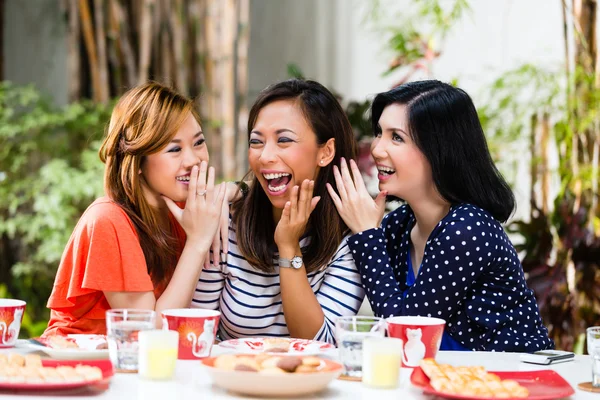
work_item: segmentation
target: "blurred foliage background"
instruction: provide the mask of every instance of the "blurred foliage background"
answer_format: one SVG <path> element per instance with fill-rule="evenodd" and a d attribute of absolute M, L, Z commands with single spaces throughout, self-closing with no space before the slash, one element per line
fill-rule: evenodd
<path fill-rule="evenodd" d="M 20 87 L 7 82 L 0 83 L 0 296 L 26 299 L 28 303 L 21 336 L 38 336 L 46 326 L 48 315 L 45 306 L 61 254 L 75 223 L 88 204 L 102 193 L 102 166 L 96 153 L 115 98 L 123 88 L 150 78 L 171 83 L 187 95 L 207 94 L 198 104 L 211 135 L 211 156 L 221 168 L 221 178 L 237 178 L 245 172 L 246 64 L 248 32 L 247 2 L 177 1 L 147 0 L 135 2 L 81 0 L 65 2 L 72 45 L 69 66 L 74 69 L 70 103 L 67 107 L 57 108 L 30 86 Z M 551 71 L 528 63 L 498 76 L 487 90 L 485 100 L 476 105 L 494 158 L 507 178 L 515 183 L 517 161 L 528 157 L 530 212 L 524 219 L 511 222 L 508 227 L 518 248 L 530 287 L 535 291 L 543 317 L 558 348 L 584 352 L 586 326 L 600 325 L 600 215 L 598 186 L 600 147 L 600 90 L 596 24 L 597 18 L 596 2 L 592 0 L 562 0 L 564 41 L 555 45 L 564 47 L 567 62 Z M 459 21 L 469 15 L 469 1 L 417 0 L 412 10 L 391 15 L 381 0 L 372 0 L 364 22 L 380 33 L 390 60 L 385 73 L 402 72 L 396 85 L 415 78 L 417 72 L 431 76 L 431 67 L 444 51 L 444 40 Z M 371 135 L 368 117 L 369 99 L 349 102 L 341 99 L 361 145 L 359 163 L 368 183 L 376 179 L 369 151 Z M 288 76 L 302 76 L 302 71 L 294 64 L 288 66 Z M 223 51 L 236 57 L 223 58 Z M 195 45 L 182 46 L 186 39 Z"/>

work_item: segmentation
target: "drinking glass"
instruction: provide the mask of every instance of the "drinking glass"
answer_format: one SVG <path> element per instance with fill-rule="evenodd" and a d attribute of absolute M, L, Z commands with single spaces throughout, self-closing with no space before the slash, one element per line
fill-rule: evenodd
<path fill-rule="evenodd" d="M 371 387 L 387 389 L 395 388 L 398 386 L 402 361 L 403 347 L 403 341 L 397 338 L 383 337 L 384 338 L 374 337 L 369 337 L 364 340 L 363 347 L 363 383 Z"/>
<path fill-rule="evenodd" d="M 592 359 L 592 385 L 595 387 L 600 387 L 600 326 L 596 326 L 587 328 L 587 350 Z"/>
<path fill-rule="evenodd" d="M 386 328 L 384 319 L 376 317 L 354 316 L 348 317 L 339 317 L 336 321 L 336 338 L 339 350 L 339 355 L 340 361 L 344 367 L 346 376 L 353 378 L 362 378 L 363 356 L 363 341 L 369 337 L 384 337 Z"/>
<path fill-rule="evenodd" d="M 139 376 L 146 379 L 169 379 L 173 376 L 178 356 L 179 334 L 177 331 L 153 329 L 139 332 L 139 355 L 138 362 L 139 366 L 138 371 Z"/>
<path fill-rule="evenodd" d="M 138 332 L 155 328 L 155 312 L 150 310 L 124 309 L 114 309 L 106 311 L 107 339 L 110 359 L 117 372 L 137 372 L 138 368 Z"/>

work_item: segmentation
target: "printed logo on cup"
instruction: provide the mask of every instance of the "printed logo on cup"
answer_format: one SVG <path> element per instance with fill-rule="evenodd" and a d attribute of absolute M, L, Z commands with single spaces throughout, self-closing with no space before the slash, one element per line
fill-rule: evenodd
<path fill-rule="evenodd" d="M 179 339 L 178 358 L 187 360 L 192 359 L 199 359 L 209 357 L 218 328 L 220 317 L 220 312 L 211 310 L 197 309 L 172 309 L 162 311 L 163 329 L 168 330 L 173 330 L 179 332 Z"/>
<path fill-rule="evenodd" d="M 14 346 L 18 338 L 21 325 L 26 305 L 26 301 L 11 299 L 0 299 L 0 348 L 5 348 Z"/>
<path fill-rule="evenodd" d="M 402 367 L 407 367 L 411 368 L 419 366 L 422 358 L 435 358 L 440 347 L 445 324 L 445 320 L 436 318 L 412 316 L 389 317 L 386 321 L 389 336 L 401 339 L 404 344 L 402 363 Z"/>

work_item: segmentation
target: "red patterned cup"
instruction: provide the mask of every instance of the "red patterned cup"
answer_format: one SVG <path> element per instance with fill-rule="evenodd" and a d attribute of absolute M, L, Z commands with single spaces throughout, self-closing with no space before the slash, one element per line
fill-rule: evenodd
<path fill-rule="evenodd" d="M 420 365 L 420 361 L 424 358 L 435 358 L 440 346 L 445 324 L 445 320 L 437 318 L 414 316 L 399 316 L 386 319 L 387 324 L 388 334 L 391 337 L 402 339 L 404 347 L 402 362 L 402 367 L 414 368 Z"/>
<path fill-rule="evenodd" d="M 11 299 L 0 299 L 0 348 L 6 348 L 14 346 L 18 338 L 21 324 L 26 305 L 26 301 Z"/>
<path fill-rule="evenodd" d="M 163 329 L 178 331 L 179 336 L 178 359 L 191 360 L 209 357 L 217 331 L 220 318 L 220 312 L 212 310 L 200 309 L 172 309 L 162 311 Z"/>

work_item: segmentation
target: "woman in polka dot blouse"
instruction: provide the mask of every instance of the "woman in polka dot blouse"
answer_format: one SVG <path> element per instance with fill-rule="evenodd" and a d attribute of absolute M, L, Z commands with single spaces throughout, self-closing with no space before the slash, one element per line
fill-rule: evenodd
<path fill-rule="evenodd" d="M 530 352 L 552 348 L 554 344 L 542 322 L 533 292 L 527 288 L 522 267 L 512 244 L 500 224 L 509 218 L 516 205 L 511 190 L 491 160 L 484 134 L 471 98 L 462 90 L 434 80 L 408 83 L 376 96 L 372 106 L 372 121 L 375 137 L 371 150 L 377 166 L 380 192 L 375 201 L 369 196 L 354 160 L 348 166 L 344 160 L 334 171 L 338 193 L 329 185 L 328 190 L 340 214 L 354 235 L 348 238 L 348 244 L 361 274 L 363 285 L 376 316 L 416 315 L 437 317 L 447 320 L 441 350 L 473 350 Z M 402 199 L 407 203 L 384 217 L 386 195 Z"/>

